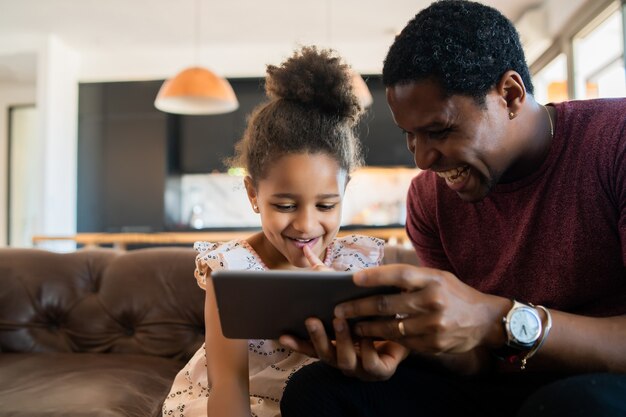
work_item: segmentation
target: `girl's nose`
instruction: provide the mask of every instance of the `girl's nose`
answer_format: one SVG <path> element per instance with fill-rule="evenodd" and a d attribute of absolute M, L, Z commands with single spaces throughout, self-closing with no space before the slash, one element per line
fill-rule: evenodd
<path fill-rule="evenodd" d="M 293 228 L 300 232 L 305 233 L 310 231 L 314 228 L 315 220 L 315 216 L 312 210 L 307 209 L 299 210 L 293 222 Z"/>

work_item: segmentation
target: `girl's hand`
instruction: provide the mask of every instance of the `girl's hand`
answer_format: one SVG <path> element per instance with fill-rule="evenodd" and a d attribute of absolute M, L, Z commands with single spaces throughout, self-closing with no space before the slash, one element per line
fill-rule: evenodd
<path fill-rule="evenodd" d="M 312 270 L 317 271 L 333 271 L 331 268 L 327 267 L 324 263 L 313 251 L 309 246 L 304 246 L 303 251 L 305 256 L 309 262 Z"/>
<path fill-rule="evenodd" d="M 346 375 L 372 381 L 388 379 L 394 374 L 399 363 L 407 357 L 410 350 L 398 343 L 388 341 L 373 341 L 369 339 L 362 339 L 354 343 L 346 321 L 342 319 L 335 319 L 333 323 L 337 341 L 331 341 L 328 337 L 320 320 L 315 318 L 310 318 L 305 321 L 310 338 L 309 342 L 286 335 L 280 337 L 280 343 L 294 350 L 312 357 L 317 357 L 322 361 L 340 370 Z"/>
<path fill-rule="evenodd" d="M 291 349 L 305 354 L 312 357 L 317 357 L 322 361 L 340 370 L 347 375 L 357 377 L 364 380 L 386 380 L 394 374 L 399 363 L 409 354 L 409 350 L 400 344 L 390 341 L 374 342 L 370 339 L 362 339 L 355 343 L 352 339 L 347 321 L 343 319 L 335 319 L 333 324 L 337 340 L 331 341 L 327 336 L 322 322 L 316 318 L 309 318 L 305 322 L 310 337 L 308 341 L 298 339 L 289 335 L 284 335 L 279 339 L 280 343 Z M 314 271 L 333 271 L 306 245 L 302 250 Z"/>

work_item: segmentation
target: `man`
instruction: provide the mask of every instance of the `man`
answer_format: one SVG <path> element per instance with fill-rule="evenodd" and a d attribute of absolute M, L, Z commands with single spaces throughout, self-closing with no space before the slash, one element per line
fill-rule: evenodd
<path fill-rule="evenodd" d="M 394 265 L 358 272 L 353 279 L 362 286 L 394 285 L 405 289 L 400 295 L 374 297 L 340 305 L 335 309 L 336 344 L 330 342 L 316 318 L 307 320 L 311 343 L 282 337 L 284 344 L 322 359 L 296 373 L 287 386 L 281 407 L 284 417 L 316 415 L 401 416 L 497 416 L 626 415 L 626 99 L 579 101 L 543 106 L 534 101 L 532 84 L 518 35 L 510 21 L 496 10 L 475 2 L 447 0 L 434 3 L 414 17 L 392 44 L 382 70 L 389 106 L 421 173 L 413 180 L 408 195 L 407 232 L 424 267 Z M 346 318 L 382 316 L 379 320 L 358 323 L 350 334 Z"/>

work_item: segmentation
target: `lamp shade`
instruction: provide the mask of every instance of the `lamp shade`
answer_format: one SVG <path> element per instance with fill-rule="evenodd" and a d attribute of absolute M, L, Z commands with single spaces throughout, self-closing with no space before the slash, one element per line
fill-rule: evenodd
<path fill-rule="evenodd" d="M 225 79 L 204 68 L 198 67 L 192 67 L 183 70 L 172 78 L 165 81 L 159 91 L 154 104 L 157 109 L 170 113 L 193 115 L 205 115 L 227 113 L 235 110 L 239 107 L 239 103 L 229 82 Z"/>
<path fill-rule="evenodd" d="M 373 102 L 373 98 L 369 89 L 366 83 L 361 76 L 361 75 L 356 72 L 352 72 L 352 84 L 353 90 L 362 108 L 364 109 L 370 106 Z"/>

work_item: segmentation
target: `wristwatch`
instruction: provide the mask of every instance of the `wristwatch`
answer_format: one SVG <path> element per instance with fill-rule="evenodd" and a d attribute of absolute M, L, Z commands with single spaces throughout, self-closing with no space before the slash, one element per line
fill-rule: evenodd
<path fill-rule="evenodd" d="M 526 304 L 513 300 L 513 307 L 503 319 L 503 321 L 507 337 L 507 345 L 514 348 L 525 351 L 530 350 L 540 337 L 542 329 L 542 322 L 537 309 L 533 305 Z"/>
<path fill-rule="evenodd" d="M 539 315 L 537 308 L 530 304 L 523 303 L 513 300 L 513 306 L 502 320 L 507 339 L 506 344 L 504 347 L 495 351 L 496 356 L 511 363 L 521 362 L 531 350 L 540 338 L 542 331 L 542 321 Z"/>

